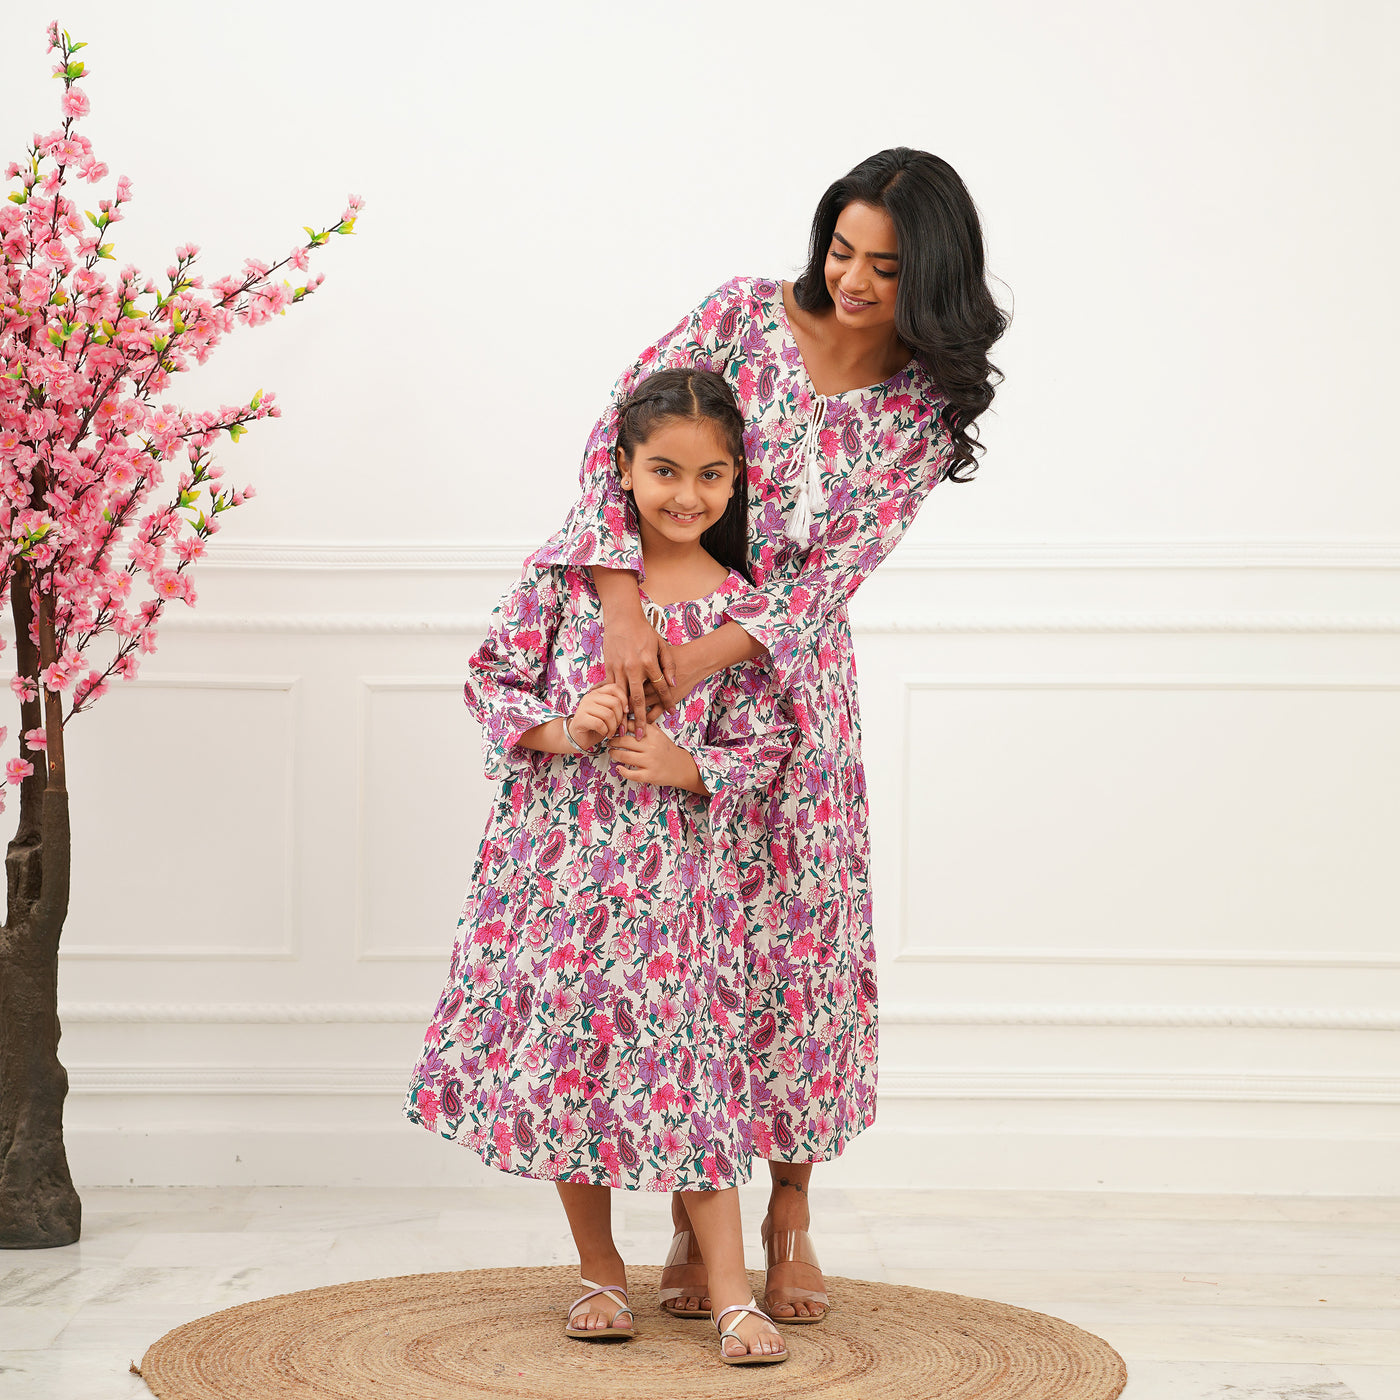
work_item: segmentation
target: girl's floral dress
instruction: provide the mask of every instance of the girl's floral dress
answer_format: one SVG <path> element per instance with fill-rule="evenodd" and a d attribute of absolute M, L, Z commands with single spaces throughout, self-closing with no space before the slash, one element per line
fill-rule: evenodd
<path fill-rule="evenodd" d="M 753 1155 L 744 1018 L 745 940 L 739 885 L 766 827 L 753 793 L 770 789 L 796 733 L 767 665 L 748 662 L 717 674 L 662 725 L 694 758 L 711 796 L 624 780 L 613 771 L 605 745 L 586 753 L 549 754 L 520 747 L 518 736 L 553 717 L 571 715 L 584 693 L 603 681 L 601 608 L 588 571 L 527 564 L 522 580 L 500 600 L 485 641 L 470 663 L 465 699 L 482 727 L 486 773 L 500 783 L 461 914 L 447 980 L 413 1070 L 402 1112 L 413 1122 L 473 1148 L 489 1166 L 522 1176 L 656 1191 L 720 1188 L 749 1180 Z M 680 644 L 722 624 L 726 605 L 749 586 L 732 572 L 711 596 L 648 610 L 671 641 Z"/>
<path fill-rule="evenodd" d="M 613 468 L 618 406 L 646 373 L 691 363 L 722 371 L 745 414 L 750 498 L 750 561 L 758 586 L 732 594 L 725 611 L 766 647 L 800 728 L 794 755 L 782 768 L 764 811 L 769 835 L 742 884 L 746 923 L 745 992 L 753 1137 L 759 1155 L 781 1161 L 820 1161 L 839 1155 L 850 1138 L 874 1121 L 876 1109 L 877 986 L 868 871 L 869 835 L 856 680 L 847 600 L 901 539 L 927 494 L 951 464 L 951 436 L 939 417 L 946 400 L 919 359 L 880 384 L 827 397 L 814 392 L 787 320 L 779 281 L 740 276 L 721 286 L 623 373 L 589 440 L 581 468 L 582 495 L 562 529 L 532 559 L 644 571 L 636 529 Z"/>

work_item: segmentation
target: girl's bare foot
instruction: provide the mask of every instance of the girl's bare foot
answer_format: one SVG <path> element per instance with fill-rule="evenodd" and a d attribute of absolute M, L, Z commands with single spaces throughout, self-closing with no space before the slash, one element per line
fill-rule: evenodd
<path fill-rule="evenodd" d="M 633 1319 L 631 1311 L 623 1311 L 623 1304 L 605 1293 L 596 1295 L 583 1304 L 570 1316 L 569 1325 L 577 1330 L 592 1330 L 610 1327 L 631 1331 Z M 625 1266 L 620 1255 L 614 1251 L 611 1256 L 599 1255 L 580 1259 L 580 1280 L 592 1280 L 599 1286 L 626 1289 Z"/>
<path fill-rule="evenodd" d="M 731 1311 L 721 1319 L 718 1331 L 733 1329 L 735 1336 L 722 1338 L 721 1347 L 725 1355 L 732 1356 L 751 1354 L 776 1355 L 787 1349 L 778 1329 L 765 1319 L 754 1314 Z M 712 1314 L 712 1322 L 724 1309 L 732 1304 L 748 1304 L 750 1296 L 717 1302 Z"/>

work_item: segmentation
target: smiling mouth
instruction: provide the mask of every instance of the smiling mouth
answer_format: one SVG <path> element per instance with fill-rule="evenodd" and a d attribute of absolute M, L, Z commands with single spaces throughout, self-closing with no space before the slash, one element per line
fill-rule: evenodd
<path fill-rule="evenodd" d="M 687 514 L 682 514 L 674 511 L 666 510 L 662 512 L 680 524 L 689 524 L 703 517 L 703 512 Z"/>
<path fill-rule="evenodd" d="M 842 303 L 848 310 L 857 311 L 876 304 L 872 301 L 864 301 L 852 298 L 838 288 L 838 295 Z"/>

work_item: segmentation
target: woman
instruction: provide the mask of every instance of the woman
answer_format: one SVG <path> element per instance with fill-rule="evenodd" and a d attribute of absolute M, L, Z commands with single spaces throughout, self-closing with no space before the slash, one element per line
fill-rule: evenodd
<path fill-rule="evenodd" d="M 671 708 L 708 675 L 765 652 L 787 690 L 800 730 L 797 745 L 761 810 L 770 834 L 768 859 L 754 862 L 742 884 L 748 922 L 746 1026 L 755 1150 L 769 1160 L 773 1194 L 761 1228 L 768 1271 L 764 1310 L 781 1323 L 818 1323 L 829 1301 L 810 1235 L 806 1192 L 813 1163 L 839 1155 L 850 1138 L 875 1120 L 876 972 L 868 880 L 869 835 L 848 598 L 896 544 L 936 481 L 969 479 L 975 467 L 974 421 L 990 405 L 999 373 L 986 356 L 1008 323 L 985 285 L 983 242 L 976 207 L 956 171 L 935 155 L 899 146 L 866 159 L 826 191 L 813 218 L 808 266 L 794 284 L 742 276 L 719 288 L 624 372 L 590 438 L 581 470 L 582 495 L 561 531 L 534 556 L 535 562 L 590 565 L 603 606 L 607 678 L 626 685 L 639 734 L 655 701 Z M 732 385 L 746 420 L 752 591 L 730 600 L 725 625 L 686 645 L 670 647 L 647 622 L 640 600 L 641 563 L 637 530 L 612 469 L 617 407 L 646 372 L 689 363 L 718 369 Z M 681 1199 L 672 1195 L 675 1234 L 662 1279 L 662 1303 L 681 1316 L 708 1316 L 706 1272 Z"/>

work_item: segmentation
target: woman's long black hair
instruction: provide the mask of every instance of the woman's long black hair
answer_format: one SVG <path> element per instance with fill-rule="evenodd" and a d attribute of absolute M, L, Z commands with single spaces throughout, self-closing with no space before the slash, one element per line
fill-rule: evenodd
<path fill-rule="evenodd" d="M 743 445 L 744 419 L 728 383 L 717 371 L 685 367 L 657 371 L 643 379 L 619 408 L 617 446 L 630 462 L 658 425 L 667 420 L 711 421 L 720 428 L 726 447 L 735 464 L 735 485 L 723 517 L 700 535 L 700 544 L 717 562 L 753 583 L 748 556 L 748 515 L 747 468 Z M 625 494 L 636 510 L 633 494 L 629 489 Z"/>
<path fill-rule="evenodd" d="M 895 330 L 901 341 L 925 362 L 947 401 L 940 417 L 952 436 L 954 452 L 944 476 L 957 481 L 970 480 L 978 465 L 974 455 L 986 450 L 974 433 L 974 422 L 990 405 L 1002 372 L 988 360 L 988 352 L 1010 322 L 986 287 L 983 237 L 976 207 L 961 178 L 946 161 L 925 151 L 895 146 L 867 158 L 830 186 L 819 203 L 812 224 L 808 265 L 793 287 L 798 306 L 815 313 L 832 305 L 824 268 L 838 216 L 848 203 L 859 202 L 888 211 L 898 238 L 899 278 L 895 301 Z"/>

